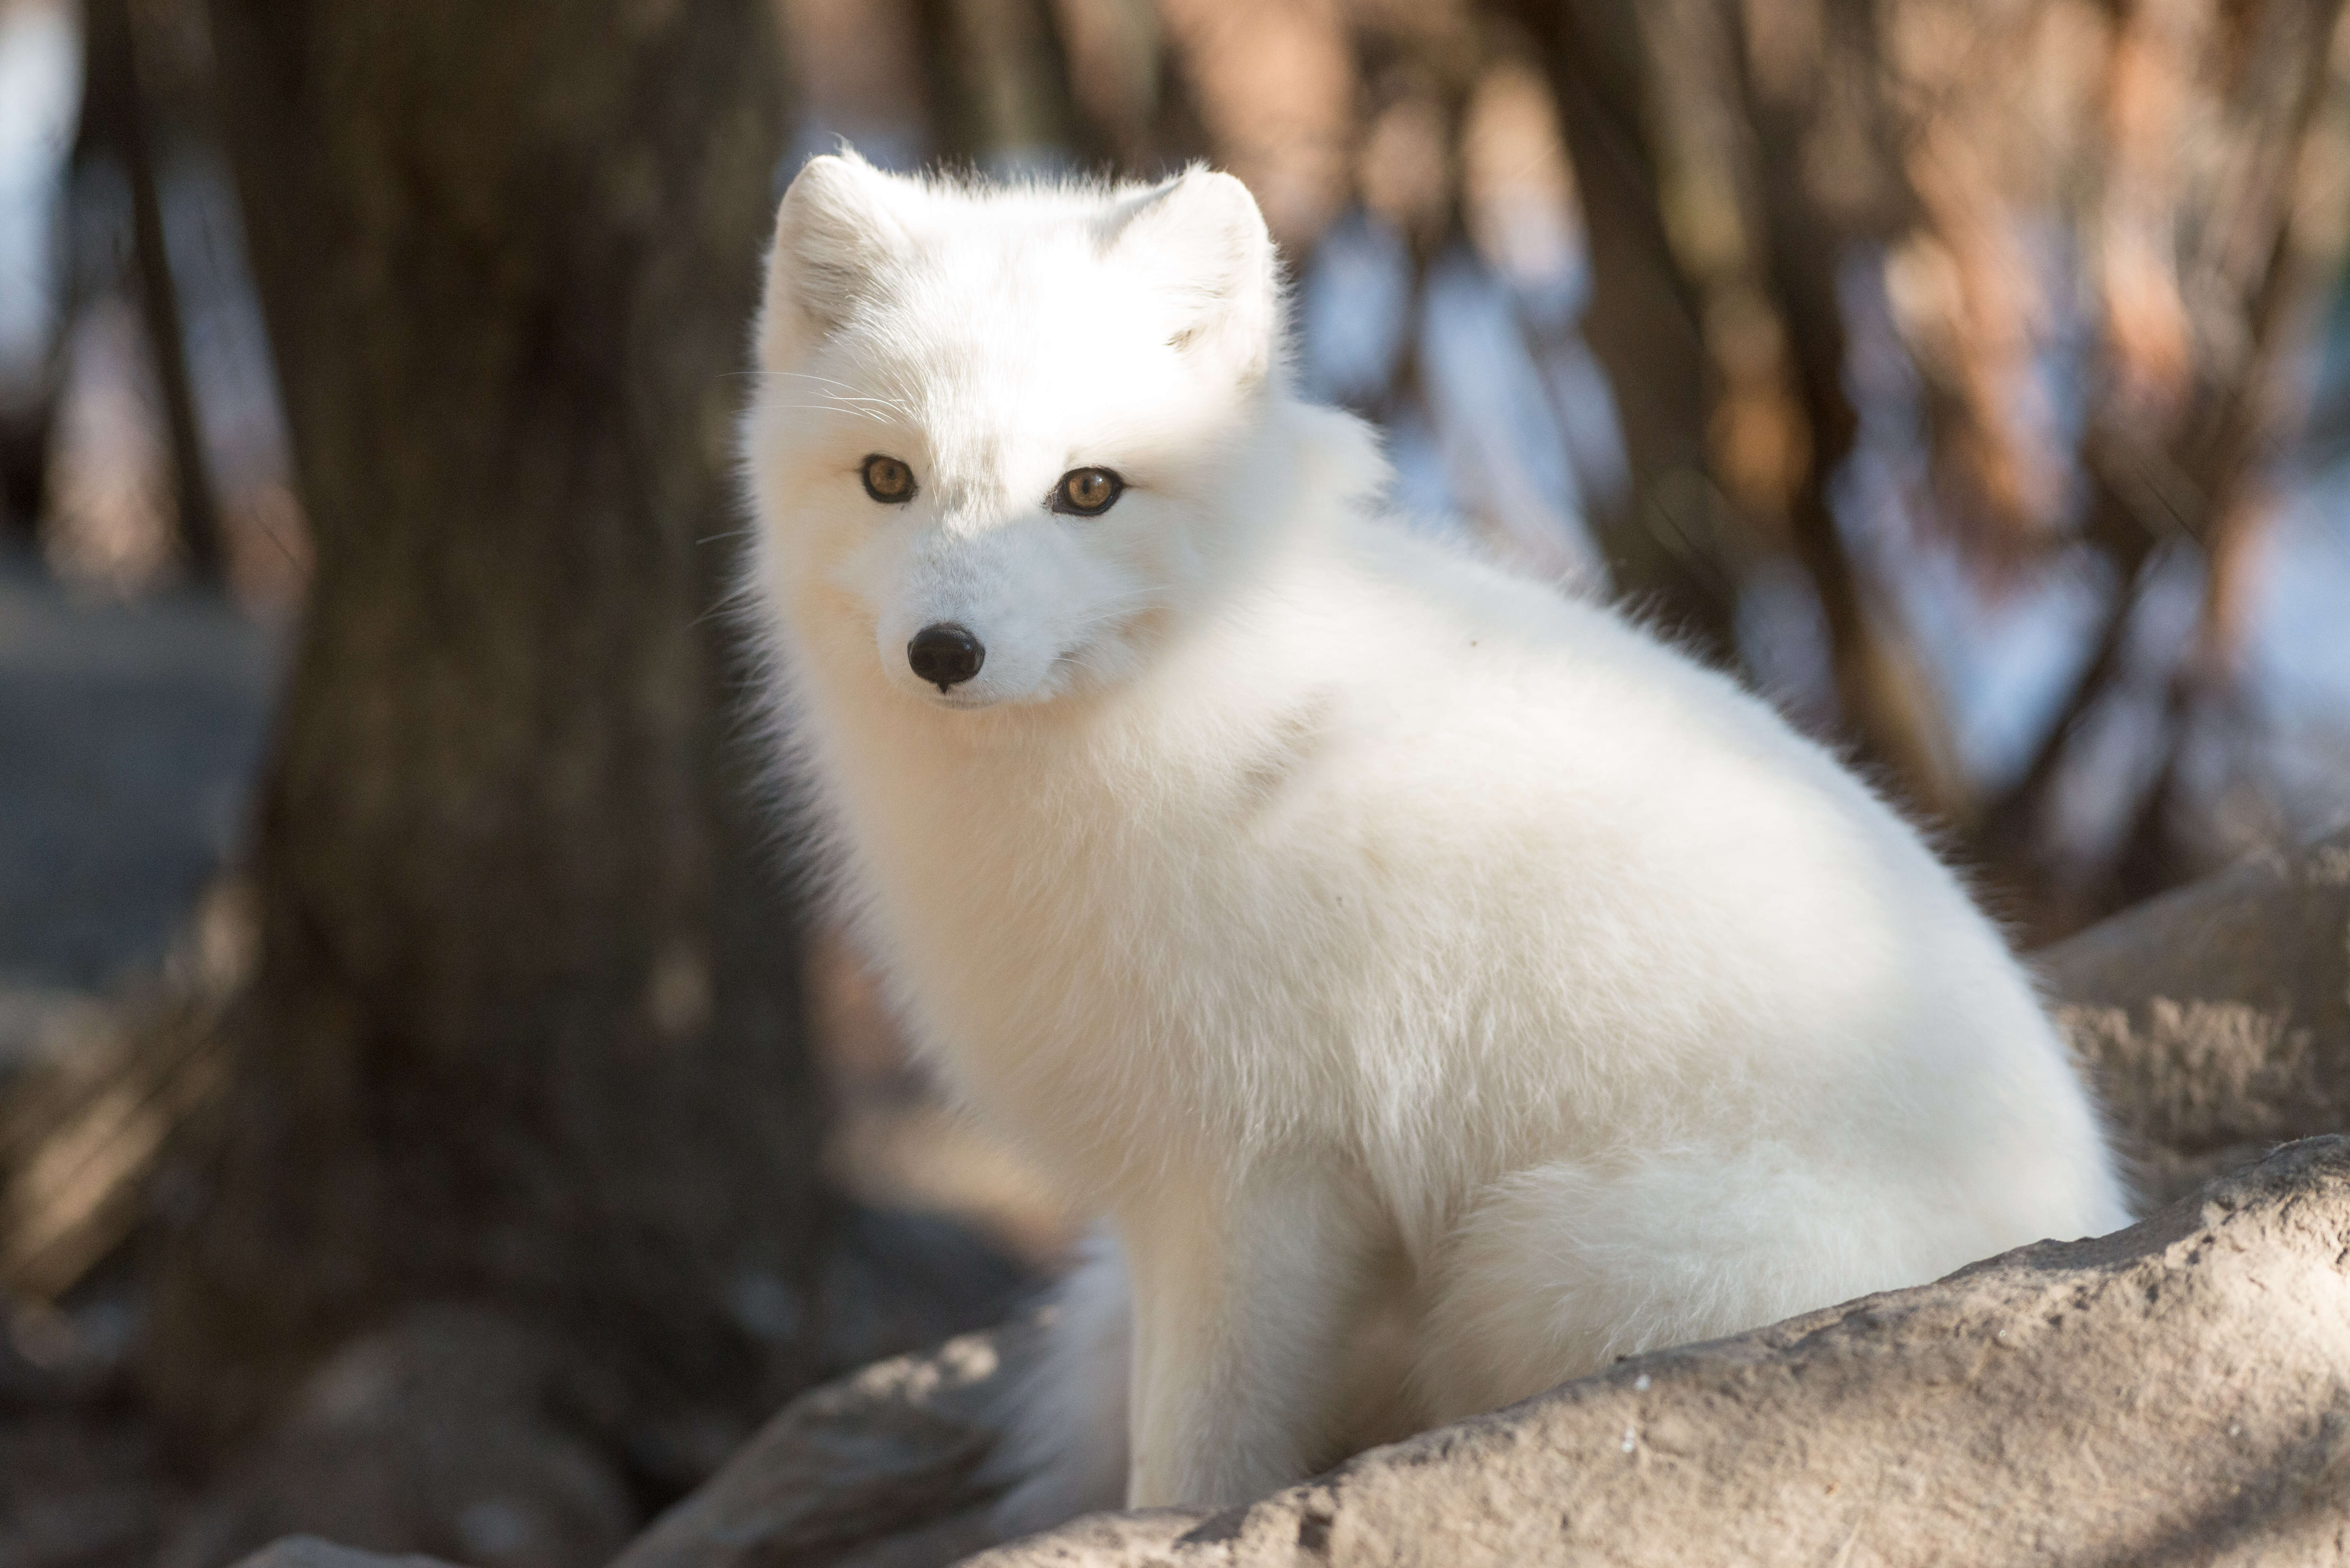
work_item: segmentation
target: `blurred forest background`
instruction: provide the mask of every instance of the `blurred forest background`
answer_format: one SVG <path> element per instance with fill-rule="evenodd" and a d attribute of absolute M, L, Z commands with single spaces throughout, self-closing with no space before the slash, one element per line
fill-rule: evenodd
<path fill-rule="evenodd" d="M 999 1317 L 1055 1265 L 1076 1227 L 1004 1151 L 939 1104 L 856 965 L 794 892 L 747 733 L 744 662 L 720 615 L 737 535 L 728 454 L 761 242 L 789 173 L 843 137 L 885 166 L 1154 175 L 1206 158 L 1252 184 L 1290 262 L 1307 389 L 1383 426 L 1409 508 L 1579 590 L 1619 595 L 1840 747 L 1931 829 L 2027 946 L 2350 814 L 2350 35 L 2332 0 L 0 0 L 0 1568 L 151 1563 L 205 1568 L 288 1529 L 515 1568 L 598 1563 L 794 1393 L 857 1364 Z"/>

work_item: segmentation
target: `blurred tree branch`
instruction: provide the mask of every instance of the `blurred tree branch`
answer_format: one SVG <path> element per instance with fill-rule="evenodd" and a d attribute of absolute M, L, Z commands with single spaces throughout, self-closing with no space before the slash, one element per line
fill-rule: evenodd
<path fill-rule="evenodd" d="M 1948 823 L 1979 826 L 1972 850 L 2018 888 L 2064 878 L 2036 839 L 2048 794 L 2074 764 L 2073 740 L 2128 670 L 2132 620 L 2155 537 L 2181 532 L 2201 557 L 2205 592 L 2195 648 L 2158 686 L 2166 751 L 2122 857 L 2137 893 L 2198 868 L 2169 809 L 2197 711 L 2225 699 L 2267 473 L 2297 428 L 2289 367 L 2341 262 L 2338 135 L 2315 129 L 2340 117 L 2339 5 L 2332 0 L 2279 0 L 2241 7 L 2141 0 L 2098 20 L 2066 4 L 1968 13 L 1920 0 L 1677 0 L 1650 6 L 1578 0 L 1502 8 L 1540 43 L 1575 162 L 1595 277 L 1585 330 L 1616 391 L 1632 477 L 1630 511 L 1599 520 L 1619 587 L 1726 658 L 1742 579 L 1760 556 L 1787 552 L 1818 599 L 1844 732 L 1911 803 Z M 1833 502 L 1836 478 L 1856 449 L 1843 295 L 1854 265 L 1882 254 L 1896 316 L 1922 380 L 1939 526 L 1994 579 L 2060 557 L 2074 489 L 2089 497 L 2079 540 L 2107 559 L 2120 597 L 2045 741 L 2010 788 L 1986 802 L 1958 763 L 1942 699 L 1887 596 L 1855 556 Z M 2099 327 L 2078 370 L 2090 405 L 2076 452 L 2037 400 L 2055 311 L 2022 238 L 2033 211 L 2078 225 Z M 2102 891 L 2065 910 L 2037 898 L 2034 919 L 2074 924 L 2117 895 Z"/>
<path fill-rule="evenodd" d="M 226 556 L 220 515 L 198 410 L 177 286 L 172 274 L 162 208 L 154 124 L 140 73 L 133 14 L 128 0 L 86 0 L 83 9 L 85 76 L 79 134 L 76 142 L 74 188 L 87 201 L 88 166 L 94 159 L 115 162 L 128 184 L 131 221 L 130 269 L 160 385 L 173 471 L 178 536 L 187 565 L 201 577 L 218 580 Z M 94 270 L 86 265 L 72 269 L 78 281 Z M 70 321 L 75 310 L 70 301 L 65 313 Z"/>
<path fill-rule="evenodd" d="M 1593 281 L 1584 333 L 1611 382 L 1630 478 L 1623 504 L 1594 520 L 1619 592 L 1719 661 L 1734 658 L 1738 566 L 1720 535 L 1731 524 L 1708 464 L 1706 426 L 1712 388 L 1695 286 L 1679 264 L 1667 227 L 1659 163 L 1650 141 L 1647 47 L 1636 5 L 1572 1 L 1505 7 L 1536 46 L 1554 88 L 1581 205 Z"/>

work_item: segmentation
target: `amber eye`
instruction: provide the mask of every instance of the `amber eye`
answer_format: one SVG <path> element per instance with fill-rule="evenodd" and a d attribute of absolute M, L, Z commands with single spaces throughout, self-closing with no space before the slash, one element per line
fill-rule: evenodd
<path fill-rule="evenodd" d="M 1085 468 L 1068 472 L 1057 483 L 1049 500 L 1053 512 L 1093 516 L 1107 510 L 1121 495 L 1126 483 L 1114 472 L 1101 468 Z"/>
<path fill-rule="evenodd" d="M 904 504 L 911 499 L 917 488 L 911 469 L 901 460 L 875 453 L 865 459 L 861 468 L 862 482 L 868 495 L 877 502 L 892 504 Z"/>

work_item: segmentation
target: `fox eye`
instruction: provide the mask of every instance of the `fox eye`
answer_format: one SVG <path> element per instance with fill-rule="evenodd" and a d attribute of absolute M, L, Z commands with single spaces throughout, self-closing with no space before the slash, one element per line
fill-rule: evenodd
<path fill-rule="evenodd" d="M 1055 487 L 1049 499 L 1050 509 L 1057 513 L 1094 516 L 1107 511 L 1118 499 L 1126 486 L 1122 478 L 1111 470 L 1091 467 L 1074 470 L 1063 475 Z"/>
<path fill-rule="evenodd" d="M 899 459 L 879 454 L 867 456 L 861 466 L 860 474 L 865 490 L 874 501 L 889 504 L 902 504 L 911 500 L 917 488 L 910 467 Z"/>

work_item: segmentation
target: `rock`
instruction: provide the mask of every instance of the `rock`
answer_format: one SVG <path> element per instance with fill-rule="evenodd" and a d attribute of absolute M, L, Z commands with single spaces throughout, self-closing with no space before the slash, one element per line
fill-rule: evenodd
<path fill-rule="evenodd" d="M 567 1382 L 566 1356 L 556 1343 L 491 1308 L 445 1303 L 417 1308 L 337 1351 L 310 1378 L 290 1417 L 231 1467 L 156 1557 L 160 1568 L 206 1568 L 238 1561 L 265 1542 L 299 1537 L 308 1556 L 272 1563 L 272 1568 L 361 1568 L 361 1564 L 314 1557 L 327 1547 L 309 1532 L 385 1551 L 419 1550 L 485 1568 L 569 1568 L 606 1561 L 626 1542 L 637 1515 L 623 1477 L 563 1407 L 582 1395 Z"/>
<path fill-rule="evenodd" d="M 98 1401 L 60 1400 L 45 1407 L 0 1409 L 0 1563 L 9 1568 L 153 1568 L 161 1535 L 183 1501 L 166 1453 L 132 1403 L 118 1391 Z"/>
<path fill-rule="evenodd" d="M 440 1560 L 414 1555 L 387 1555 L 338 1545 L 314 1536 L 297 1535 L 285 1537 L 242 1560 L 235 1568 L 452 1568 Z"/>
<path fill-rule="evenodd" d="M 726 1476 L 749 1478 L 743 1497 L 725 1478 L 697 1490 L 681 1511 L 708 1561 L 801 1563 L 806 1555 L 920 1527 L 917 1560 L 936 1564 L 991 1542 L 978 1518 L 954 1520 L 955 1497 L 994 1438 L 957 1399 L 1021 1336 L 952 1341 L 929 1356 L 874 1365 L 795 1404 L 754 1438 L 734 1408 L 681 1402 L 645 1415 L 593 1350 L 545 1324 L 480 1303 L 441 1302 L 411 1308 L 336 1349 L 308 1378 L 289 1414 L 225 1467 L 151 1560 L 160 1568 L 220 1568 L 283 1536 L 328 1537 L 381 1552 L 419 1551 L 483 1568 L 583 1568 L 606 1563 L 631 1541 L 646 1493 L 673 1498 L 735 1456 Z M 933 1216 L 842 1206 L 808 1312 L 799 1297 L 753 1275 L 731 1303 L 760 1333 L 785 1344 L 812 1324 L 820 1366 L 848 1366 L 1005 1315 L 1036 1283 L 1019 1265 L 970 1232 Z M 653 1529 L 633 1549 L 660 1562 L 667 1534 Z"/>
<path fill-rule="evenodd" d="M 983 1520 L 990 1495 L 976 1476 L 997 1435 L 984 1418 L 987 1399 L 1022 1371 L 1037 1348 L 1036 1324 L 1032 1321 L 953 1339 L 934 1352 L 885 1361 L 800 1398 L 777 1416 L 704 1487 L 664 1515 L 618 1558 L 611 1568 L 932 1568 L 993 1542 Z"/>
<path fill-rule="evenodd" d="M 2169 1200 L 2285 1139 L 2350 1129 L 2350 829 L 2285 857 L 2260 857 L 2128 910 L 2035 957 L 2055 1002 L 2058 1020 L 2095 1076 L 2123 1133 L 2149 1207 Z"/>
<path fill-rule="evenodd" d="M 2115 1237 L 2023 1248 L 1924 1287 L 1870 1297 L 1735 1338 L 1640 1356 L 1517 1407 L 1362 1455 L 1322 1478 L 1213 1518 L 1088 1521 L 969 1559 L 968 1568 L 1252 1568 L 1307 1563 L 1535 1568 L 1546 1563 L 2350 1563 L 2350 1138 L 2300 1142 Z"/>

